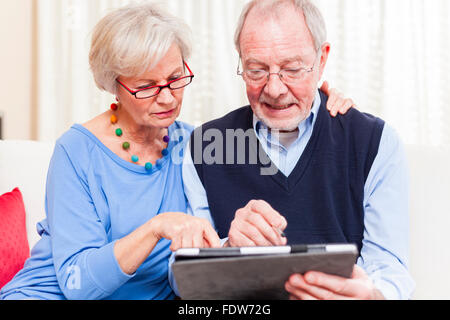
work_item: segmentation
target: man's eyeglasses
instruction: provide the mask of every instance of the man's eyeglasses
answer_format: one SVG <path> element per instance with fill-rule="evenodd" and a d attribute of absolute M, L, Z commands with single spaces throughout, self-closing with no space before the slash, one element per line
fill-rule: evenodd
<path fill-rule="evenodd" d="M 287 69 L 283 69 L 276 73 L 270 73 L 269 71 L 261 69 L 247 69 L 242 71 L 240 70 L 241 60 L 240 56 L 237 69 L 237 74 L 243 77 L 244 81 L 250 84 L 263 86 L 269 81 L 270 76 L 274 74 L 279 76 L 281 81 L 286 84 L 295 84 L 305 79 L 307 75 L 313 71 L 316 65 L 319 56 L 321 55 L 319 54 L 314 63 L 312 67 L 308 68 L 303 67 L 297 68 Z"/>
<path fill-rule="evenodd" d="M 147 99 L 157 95 L 165 88 L 169 88 L 171 90 L 175 90 L 180 89 L 185 87 L 191 83 L 194 77 L 194 75 L 189 67 L 185 61 L 184 64 L 189 71 L 190 75 L 181 77 L 168 82 L 167 84 L 158 86 L 151 86 L 137 90 L 133 90 L 129 88 L 118 79 L 115 80 L 123 87 L 132 95 L 137 99 Z"/>

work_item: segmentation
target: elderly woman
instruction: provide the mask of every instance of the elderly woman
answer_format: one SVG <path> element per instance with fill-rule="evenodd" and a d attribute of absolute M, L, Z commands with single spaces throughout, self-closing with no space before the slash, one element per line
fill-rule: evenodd
<path fill-rule="evenodd" d="M 46 207 L 47 219 L 38 224 L 38 231 L 41 236 L 24 267 L 1 291 L 1 299 L 173 299 L 174 294 L 168 280 L 168 261 L 171 251 L 181 247 L 220 247 L 220 240 L 208 221 L 185 214 L 187 206 L 182 184 L 181 161 L 176 161 L 193 128 L 176 120 L 180 112 L 185 87 L 190 84 L 194 76 L 187 63 L 190 52 L 188 25 L 150 4 L 128 6 L 114 11 L 101 20 L 94 30 L 90 55 L 90 64 L 98 87 L 115 95 L 117 100 L 108 111 L 82 125 L 75 124 L 57 141 L 49 169 L 46 193 Z M 348 105 L 348 100 L 338 99 L 338 107 Z"/>

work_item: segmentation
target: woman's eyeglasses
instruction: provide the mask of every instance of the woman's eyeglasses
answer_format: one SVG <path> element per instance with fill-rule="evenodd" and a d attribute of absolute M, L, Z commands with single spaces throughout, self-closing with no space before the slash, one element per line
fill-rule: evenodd
<path fill-rule="evenodd" d="M 145 88 L 137 90 L 133 90 L 129 88 L 118 79 L 116 81 L 123 87 L 132 95 L 137 99 L 147 99 L 157 95 L 165 88 L 169 88 L 171 90 L 175 90 L 180 89 L 185 87 L 191 83 L 194 77 L 194 75 L 189 67 L 185 61 L 184 64 L 188 70 L 190 74 L 188 76 L 184 76 L 173 80 L 164 85 L 156 86 L 152 86 Z"/>

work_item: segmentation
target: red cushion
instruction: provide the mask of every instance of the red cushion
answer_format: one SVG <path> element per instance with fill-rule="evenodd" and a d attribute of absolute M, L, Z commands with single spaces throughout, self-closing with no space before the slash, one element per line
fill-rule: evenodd
<path fill-rule="evenodd" d="M 17 188 L 12 191 L 0 196 L 0 289 L 13 278 L 16 273 L 24 266 L 25 261 L 29 256 L 30 251 L 27 237 L 26 226 L 25 209 L 21 191 Z"/>

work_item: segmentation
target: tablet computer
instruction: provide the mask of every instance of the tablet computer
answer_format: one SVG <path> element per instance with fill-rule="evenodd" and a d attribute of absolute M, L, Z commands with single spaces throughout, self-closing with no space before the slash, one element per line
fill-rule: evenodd
<path fill-rule="evenodd" d="M 313 245 L 300 245 L 268 247 L 213 248 L 209 249 L 188 248 L 176 250 L 175 261 L 172 265 L 172 269 L 181 298 L 188 300 L 278 300 L 288 299 L 289 295 L 284 288 L 285 283 L 292 274 L 297 273 L 303 274 L 313 270 L 348 278 L 350 277 L 358 255 L 357 247 L 353 244 L 317 244 Z"/>

